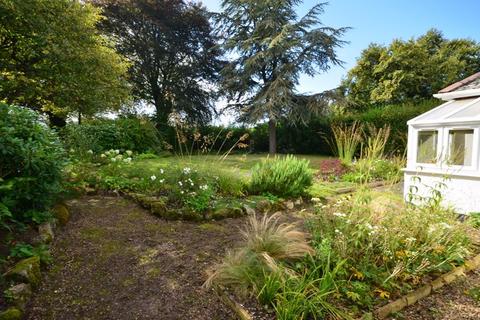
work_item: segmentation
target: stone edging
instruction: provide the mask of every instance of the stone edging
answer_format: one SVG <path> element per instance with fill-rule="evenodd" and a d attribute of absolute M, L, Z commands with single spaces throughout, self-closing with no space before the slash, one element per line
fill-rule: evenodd
<path fill-rule="evenodd" d="M 22 319 L 26 306 L 31 298 L 33 290 L 40 286 L 41 278 L 41 263 L 39 257 L 35 256 L 19 261 L 3 274 L 6 280 L 13 284 L 5 291 L 9 296 L 7 309 L 0 311 L 0 320 L 18 320 Z M 65 225 L 68 221 L 70 217 L 70 213 L 66 205 L 62 204 L 56 204 L 51 210 L 56 219 L 53 223 L 49 222 L 44 223 L 38 226 L 38 235 L 35 241 L 39 243 L 50 244 L 54 239 L 54 229 L 59 225 Z"/>
<path fill-rule="evenodd" d="M 480 253 L 477 256 L 465 262 L 465 264 L 455 268 L 451 271 L 438 277 L 438 278 L 406 295 L 375 310 L 373 312 L 374 319 L 384 319 L 393 313 L 398 312 L 408 306 L 412 305 L 446 285 L 451 283 L 467 273 L 468 272 L 480 267 Z M 372 314 L 368 313 L 360 319 L 371 319 Z"/>
<path fill-rule="evenodd" d="M 223 290 L 219 288 L 216 288 L 215 291 L 224 304 L 226 304 L 235 314 L 239 320 L 253 320 L 253 318 L 247 310 L 240 304 L 230 297 L 228 293 L 227 293 Z"/>

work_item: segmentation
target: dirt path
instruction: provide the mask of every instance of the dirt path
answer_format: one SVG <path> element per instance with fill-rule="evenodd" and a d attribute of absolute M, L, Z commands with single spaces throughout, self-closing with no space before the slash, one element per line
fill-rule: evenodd
<path fill-rule="evenodd" d="M 420 301 L 416 304 L 404 310 L 401 313 L 389 319 L 422 320 L 476 320 L 480 319 L 480 269 L 468 274 L 468 276 L 450 285 L 444 287 L 438 292 Z"/>
<path fill-rule="evenodd" d="M 244 224 L 242 219 L 227 219 L 222 221 L 202 224 L 175 221 L 169 222 L 156 218 L 132 202 L 119 198 L 98 196 L 82 198 L 71 202 L 72 220 L 60 231 L 52 249 L 55 262 L 45 274 L 41 288 L 37 291 L 25 319 L 49 320 L 79 319 L 231 319 L 231 314 L 213 292 L 203 289 L 202 285 L 206 278 L 205 270 L 224 255 L 226 249 L 235 246 L 239 239 L 238 227 Z"/>

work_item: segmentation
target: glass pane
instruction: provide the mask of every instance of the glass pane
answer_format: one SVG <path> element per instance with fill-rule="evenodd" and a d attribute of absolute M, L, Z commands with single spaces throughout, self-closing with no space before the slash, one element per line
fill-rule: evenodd
<path fill-rule="evenodd" d="M 471 130 L 451 130 L 449 133 L 449 164 L 470 166 L 472 165 L 473 137 L 474 130 L 470 129 Z"/>
<path fill-rule="evenodd" d="M 437 159 L 437 147 L 438 135 L 437 131 L 419 131 L 418 134 L 417 158 L 417 163 L 435 163 Z"/>

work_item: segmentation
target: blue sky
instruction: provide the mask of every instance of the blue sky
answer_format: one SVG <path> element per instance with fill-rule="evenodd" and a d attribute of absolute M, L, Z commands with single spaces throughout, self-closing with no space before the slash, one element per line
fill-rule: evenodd
<path fill-rule="evenodd" d="M 341 60 L 345 61 L 344 67 L 335 67 L 324 73 L 312 78 L 305 76 L 300 79 L 299 91 L 306 93 L 315 93 L 336 87 L 349 69 L 354 66 L 356 60 L 364 49 L 372 42 L 387 44 L 396 38 L 408 39 L 422 35 L 431 28 L 436 28 L 443 32 L 447 38 L 469 38 L 480 42 L 480 34 L 478 27 L 478 14 L 480 10 L 480 0 L 363 0 L 331 0 L 326 8 L 325 13 L 321 18 L 323 23 L 327 26 L 336 27 L 353 27 L 343 38 L 350 43 L 337 51 Z M 221 0 L 203 0 L 202 2 L 211 11 L 219 11 Z M 302 15 L 319 1 L 305 0 L 303 4 L 298 7 L 298 13 Z"/>

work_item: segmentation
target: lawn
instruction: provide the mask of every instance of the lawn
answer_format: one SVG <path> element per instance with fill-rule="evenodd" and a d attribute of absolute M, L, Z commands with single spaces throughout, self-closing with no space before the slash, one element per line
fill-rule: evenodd
<path fill-rule="evenodd" d="M 262 160 L 269 158 L 269 154 L 264 153 L 258 154 L 230 154 L 225 159 L 221 159 L 221 156 L 217 155 L 198 155 L 179 157 L 170 156 L 162 157 L 155 157 L 155 158 L 138 161 L 136 165 L 148 167 L 153 169 L 157 169 L 171 165 L 173 161 L 177 164 L 192 165 L 210 165 L 215 162 L 221 169 L 235 170 L 233 171 L 239 170 L 243 174 L 247 175 L 253 166 Z M 317 171 L 320 166 L 321 161 L 329 158 L 329 156 L 319 155 L 295 155 L 297 158 L 310 160 L 310 168 Z M 280 155 L 280 157 L 284 157 L 286 155 Z"/>

